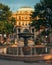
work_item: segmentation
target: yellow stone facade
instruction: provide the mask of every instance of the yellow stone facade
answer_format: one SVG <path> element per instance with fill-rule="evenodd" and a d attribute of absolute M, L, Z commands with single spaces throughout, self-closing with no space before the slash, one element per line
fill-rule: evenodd
<path fill-rule="evenodd" d="M 21 7 L 20 10 L 19 8 L 17 12 L 12 14 L 13 18 L 14 16 L 16 20 L 16 24 L 17 26 L 21 26 L 24 27 L 22 26 L 26 27 L 30 24 L 28 23 L 31 23 L 31 16 L 30 16 L 34 10 L 30 7 Z"/>

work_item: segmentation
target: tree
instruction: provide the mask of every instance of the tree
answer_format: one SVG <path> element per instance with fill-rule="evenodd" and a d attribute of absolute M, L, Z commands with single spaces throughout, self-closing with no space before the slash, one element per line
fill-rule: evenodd
<path fill-rule="evenodd" d="M 10 22 L 11 20 L 11 24 L 15 25 L 16 23 L 16 21 L 14 17 L 11 17 Z"/>
<path fill-rule="evenodd" d="M 45 36 L 43 35 L 47 36 L 47 39 L 49 38 L 49 35 L 51 31 L 50 30 L 52 27 L 52 0 L 40 0 L 40 3 L 37 3 L 34 7 L 34 11 L 31 16 L 32 18 L 32 24 L 30 24 L 35 27 L 37 31 L 41 29 L 43 26 L 43 32 L 42 30 L 41 34 L 38 35 Z M 36 21 L 35 19 L 38 15 L 38 19 Z M 33 24 L 34 24 L 35 25 L 33 25 Z M 49 40 L 47 40 L 47 41 L 48 41 Z M 48 46 L 48 43 L 47 44 Z"/>
<path fill-rule="evenodd" d="M 3 21 L 9 21 L 12 14 L 12 12 L 11 12 L 9 7 L 6 5 L 4 5 L 0 3 L 0 20 Z"/>
<path fill-rule="evenodd" d="M 8 34 L 13 33 L 13 30 L 15 22 L 15 18 L 13 18 L 11 17 L 12 13 L 10 10 L 10 8 L 6 5 L 0 4 L 0 33 L 4 34 Z"/>
<path fill-rule="evenodd" d="M 0 33 L 2 33 L 2 35 L 5 30 L 6 29 L 3 22 L 0 21 Z"/>
<path fill-rule="evenodd" d="M 52 8 L 51 5 L 52 5 L 52 0 L 41 0 L 40 3 L 38 3 L 35 5 L 35 7 L 34 7 L 35 11 L 33 12 L 32 17 L 33 19 L 38 16 L 39 18 L 35 23 L 35 20 L 33 20 L 32 24 L 35 24 L 36 30 L 39 25 L 39 29 L 40 29 L 40 26 L 44 26 L 46 28 L 46 27 L 52 27 Z M 42 22 L 39 22 L 40 21 L 40 18 Z M 41 23 L 40 25 L 39 23 Z M 44 22 L 44 25 L 43 25 Z M 38 24 L 37 23 L 38 23 Z M 36 24 L 37 24 L 37 25 Z"/>

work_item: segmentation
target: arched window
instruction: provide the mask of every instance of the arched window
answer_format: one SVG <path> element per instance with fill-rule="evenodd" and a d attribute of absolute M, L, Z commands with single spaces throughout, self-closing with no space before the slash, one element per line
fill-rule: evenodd
<path fill-rule="evenodd" d="M 34 33 L 34 29 L 32 29 L 32 33 Z"/>
<path fill-rule="evenodd" d="M 22 32 L 21 31 L 19 27 L 18 29 L 18 33 Z M 21 37 L 19 36 L 18 36 L 19 38 Z"/>
<path fill-rule="evenodd" d="M 18 28 L 18 33 L 20 33 L 20 28 Z"/>

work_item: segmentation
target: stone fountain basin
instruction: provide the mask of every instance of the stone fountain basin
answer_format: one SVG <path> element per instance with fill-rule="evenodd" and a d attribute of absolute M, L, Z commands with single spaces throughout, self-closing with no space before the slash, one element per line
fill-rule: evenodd
<path fill-rule="evenodd" d="M 19 61 L 26 61 L 30 62 L 41 61 L 46 61 L 51 60 L 52 63 L 52 54 L 48 54 L 36 55 L 24 55 L 26 56 L 22 55 L 21 56 L 19 55 L 20 56 L 15 55 L 11 55 L 7 54 L 6 55 L 4 54 L 0 54 L 0 59 L 10 60 Z"/>
<path fill-rule="evenodd" d="M 19 37 L 28 38 L 33 37 L 33 33 L 19 33 L 19 35 L 18 33 Z"/>

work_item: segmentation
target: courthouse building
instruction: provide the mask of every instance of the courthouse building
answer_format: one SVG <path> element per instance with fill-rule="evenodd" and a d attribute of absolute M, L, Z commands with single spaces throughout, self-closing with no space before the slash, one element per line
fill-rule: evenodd
<path fill-rule="evenodd" d="M 22 7 L 18 9 L 17 12 L 13 13 L 12 16 L 15 17 L 16 21 L 17 30 L 17 34 L 19 32 L 22 32 L 25 28 L 29 29 L 29 25 L 32 21 L 31 20 L 31 15 L 34 10 L 33 8 L 29 7 Z"/>

